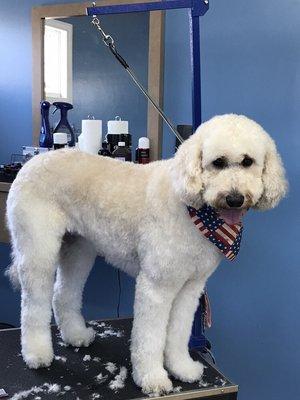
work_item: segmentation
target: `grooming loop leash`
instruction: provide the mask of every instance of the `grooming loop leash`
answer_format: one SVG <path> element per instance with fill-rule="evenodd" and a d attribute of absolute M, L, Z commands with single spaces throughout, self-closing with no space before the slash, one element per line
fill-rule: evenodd
<path fill-rule="evenodd" d="M 166 116 L 164 112 L 150 95 L 138 79 L 135 74 L 126 61 L 118 52 L 113 38 L 112 36 L 105 33 L 100 24 L 99 18 L 95 15 L 93 15 L 91 24 L 92 23 L 99 32 L 101 36 L 103 43 L 108 47 L 111 52 L 119 62 L 125 69 L 135 84 L 149 101 L 163 119 L 170 129 L 173 132 L 181 144 L 184 140 L 172 123 L 168 117 Z M 92 4 L 95 6 L 95 3 Z"/>

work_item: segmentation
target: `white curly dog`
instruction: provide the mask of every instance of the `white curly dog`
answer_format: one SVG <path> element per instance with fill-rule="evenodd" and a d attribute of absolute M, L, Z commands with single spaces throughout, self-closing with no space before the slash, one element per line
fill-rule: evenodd
<path fill-rule="evenodd" d="M 231 114 L 216 117 L 201 125 L 191 137 L 181 145 L 174 158 L 145 165 L 138 165 L 86 154 L 77 150 L 60 150 L 37 156 L 23 166 L 10 190 L 7 203 L 7 219 L 11 235 L 13 261 L 8 273 L 14 282 L 20 281 L 22 294 L 21 327 L 22 354 L 29 368 L 48 367 L 54 358 L 50 331 L 51 305 L 64 342 L 74 346 L 87 346 L 93 341 L 95 333 L 91 327 L 87 327 L 81 313 L 83 288 L 97 255 L 105 257 L 106 261 L 136 278 L 136 286 L 131 351 L 134 381 L 146 393 L 163 393 L 172 391 L 172 384 L 167 372 L 183 381 L 191 382 L 201 378 L 204 366 L 190 358 L 188 344 L 194 314 L 207 279 L 222 260 L 222 253 L 197 230 L 188 214 L 186 204 L 198 208 L 204 204 L 210 205 L 226 216 L 226 210 L 232 209 L 231 216 L 237 221 L 247 208 L 266 209 L 274 207 L 285 194 L 287 186 L 283 166 L 273 141 L 261 126 L 244 116 Z"/>

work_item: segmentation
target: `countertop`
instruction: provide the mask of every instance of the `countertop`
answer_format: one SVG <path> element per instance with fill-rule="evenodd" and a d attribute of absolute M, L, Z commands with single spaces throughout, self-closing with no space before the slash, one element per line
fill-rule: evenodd
<path fill-rule="evenodd" d="M 12 183 L 5 182 L 1 182 L 0 180 L 0 192 L 8 192 L 10 188 L 11 184 Z"/>

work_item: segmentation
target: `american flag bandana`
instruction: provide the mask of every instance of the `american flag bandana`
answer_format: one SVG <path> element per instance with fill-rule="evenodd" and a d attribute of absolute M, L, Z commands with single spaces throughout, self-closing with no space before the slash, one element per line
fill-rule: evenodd
<path fill-rule="evenodd" d="M 240 249 L 243 227 L 241 223 L 229 225 L 222 219 L 218 215 L 218 214 L 214 208 L 208 205 L 205 205 L 197 210 L 191 206 L 187 206 L 189 214 L 193 222 L 199 231 L 223 253 L 227 259 L 231 261 L 235 259 Z"/>

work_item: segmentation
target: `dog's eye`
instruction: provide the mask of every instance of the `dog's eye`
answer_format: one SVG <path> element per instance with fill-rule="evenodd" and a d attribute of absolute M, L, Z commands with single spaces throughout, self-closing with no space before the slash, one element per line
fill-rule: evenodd
<path fill-rule="evenodd" d="M 222 157 L 221 157 L 217 159 L 212 162 L 213 166 L 218 169 L 222 169 L 226 168 L 228 164 L 226 159 Z"/>
<path fill-rule="evenodd" d="M 248 168 L 246 167 L 250 167 L 253 163 L 255 161 L 251 158 L 247 156 L 245 156 L 241 164 L 243 165 L 241 166 Z"/>

